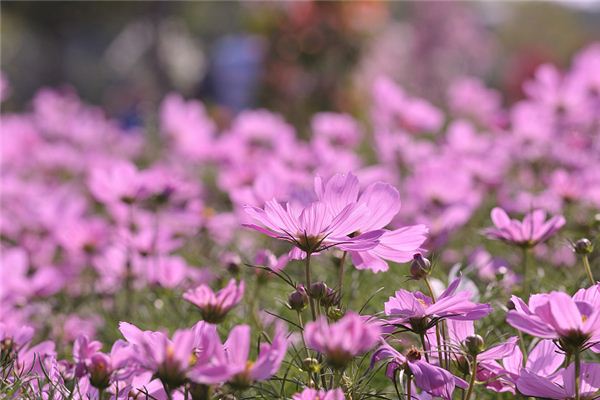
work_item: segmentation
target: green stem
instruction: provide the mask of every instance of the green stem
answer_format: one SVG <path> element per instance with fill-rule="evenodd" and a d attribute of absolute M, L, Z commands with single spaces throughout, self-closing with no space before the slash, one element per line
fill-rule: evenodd
<path fill-rule="evenodd" d="M 477 369 L 478 364 L 477 363 L 477 356 L 473 356 L 473 361 L 470 380 L 469 385 L 466 396 L 465 395 L 465 400 L 470 400 L 471 395 L 473 391 L 475 385 Z"/>
<path fill-rule="evenodd" d="M 525 365 L 527 361 L 527 357 L 528 355 L 526 349 L 523 335 L 521 331 L 519 330 L 517 330 L 517 331 L 519 338 L 519 347 L 520 347 L 523 358 L 523 361 L 521 367 Z"/>
<path fill-rule="evenodd" d="M 525 298 L 529 296 L 529 273 L 528 269 L 529 269 L 530 248 L 528 247 L 523 247 L 523 294 Z"/>
<path fill-rule="evenodd" d="M 313 322 L 315 319 L 316 321 L 316 314 L 314 300 L 310 294 L 311 281 L 310 262 L 310 255 L 308 252 L 307 254 L 305 266 L 305 271 L 306 289 L 309 293 L 309 301 L 311 312 Z"/>
<path fill-rule="evenodd" d="M 442 322 L 438 322 L 440 323 L 436 323 L 435 330 L 437 345 L 438 356 L 440 367 L 445 368 L 443 365 L 442 350 L 442 344 L 440 332 L 440 327 L 442 324 Z"/>
<path fill-rule="evenodd" d="M 581 366 L 580 359 L 580 353 L 581 352 L 577 351 L 574 353 L 575 363 L 575 400 L 580 400 L 580 370 Z"/>
<path fill-rule="evenodd" d="M 394 370 L 393 381 L 394 386 L 398 399 L 399 400 L 403 399 L 402 398 L 402 394 L 401 396 L 398 386 L 398 379 L 400 371 L 398 368 L 395 372 Z"/>
<path fill-rule="evenodd" d="M 442 348 L 443 344 L 442 343 L 440 333 L 440 329 L 437 323 L 436 322 L 435 331 L 437 344 L 438 356 L 440 367 L 445 368 L 443 367 Z M 432 300 L 432 304 L 436 302 L 436 298 L 434 292 L 428 279 L 425 275 L 424 280 L 425 284 Z"/>
<path fill-rule="evenodd" d="M 338 286 L 339 294 L 341 297 L 342 293 L 343 286 L 344 270 L 344 266 L 347 253 L 348 252 L 344 251 L 338 267 L 338 272 L 339 276 L 338 277 Z"/>
<path fill-rule="evenodd" d="M 582 256 L 584 267 L 588 276 L 590 280 L 592 285 L 593 285 L 596 283 L 594 278 L 592 272 L 588 257 L 587 255 L 583 255 L 583 258 Z"/>
<path fill-rule="evenodd" d="M 423 349 L 423 352 L 425 356 L 426 361 L 429 363 L 429 356 L 426 347 L 425 334 L 421 332 L 420 337 Z"/>
<path fill-rule="evenodd" d="M 413 376 L 409 375 L 407 381 L 407 398 L 408 400 L 412 399 L 412 377 Z"/>

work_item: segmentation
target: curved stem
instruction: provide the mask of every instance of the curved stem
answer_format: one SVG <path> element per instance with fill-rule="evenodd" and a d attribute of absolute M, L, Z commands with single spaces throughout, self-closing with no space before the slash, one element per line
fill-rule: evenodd
<path fill-rule="evenodd" d="M 424 280 L 426 286 L 433 303 L 437 302 L 436 301 L 436 297 L 433 290 L 431 285 L 426 275 L 423 280 Z"/>
<path fill-rule="evenodd" d="M 583 258 L 582 256 L 584 267 L 588 276 L 590 280 L 592 285 L 593 285 L 596 283 L 594 278 L 592 272 L 588 257 L 587 255 L 583 255 Z"/>
<path fill-rule="evenodd" d="M 316 321 L 316 314 L 314 300 L 310 294 L 311 279 L 310 264 L 310 258 L 311 256 L 308 252 L 307 255 L 305 265 L 305 276 L 306 290 L 308 291 L 309 295 L 309 301 L 311 312 L 313 322 L 315 319 Z"/>
<path fill-rule="evenodd" d="M 402 399 L 402 395 L 400 393 L 398 386 L 398 377 L 400 373 L 399 371 L 401 370 L 397 369 L 398 370 L 394 371 L 393 380 L 394 387 L 398 398 L 398 400 L 401 400 Z"/>
<path fill-rule="evenodd" d="M 580 400 L 580 369 L 581 365 L 580 360 L 580 353 L 581 352 L 577 351 L 574 353 L 575 363 L 575 400 Z"/>
<path fill-rule="evenodd" d="M 440 327 L 436 322 L 435 330 L 437 345 L 438 356 L 440 367 L 444 368 L 443 367 L 442 348 L 442 344 L 440 332 Z M 431 298 L 433 303 L 437 302 L 436 301 L 436 297 L 427 276 L 425 276 L 423 280 L 424 280 L 426 286 Z"/>
<path fill-rule="evenodd" d="M 426 348 L 425 334 L 421 332 L 420 337 L 423 349 L 423 352 L 425 356 L 426 361 L 429 363 L 429 357 L 428 352 Z"/>
<path fill-rule="evenodd" d="M 473 391 L 475 385 L 477 369 L 477 356 L 473 356 L 473 361 L 470 380 L 469 385 L 466 396 L 465 395 L 465 400 L 470 400 L 471 395 Z"/>

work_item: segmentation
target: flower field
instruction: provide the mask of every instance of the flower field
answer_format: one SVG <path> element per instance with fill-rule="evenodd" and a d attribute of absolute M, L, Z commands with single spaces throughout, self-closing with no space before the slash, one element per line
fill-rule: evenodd
<path fill-rule="evenodd" d="M 600 43 L 579 49 L 566 70 L 544 63 L 523 86 L 525 98 L 508 104 L 503 93 L 474 78 L 455 79 L 445 88 L 442 106 L 416 96 L 385 75 L 368 83 L 367 105 L 360 116 L 321 110 L 303 127 L 268 109 L 243 110 L 227 123 L 218 120 L 202 102 L 174 92 L 165 97 L 145 124 L 126 128 L 101 108 L 84 102 L 73 89 L 40 89 L 25 108 L 1 114 L 1 152 L 0 399 L 292 399 L 296 400 L 433 399 L 594 399 L 600 396 L 600 215 Z M 4 101 L 16 89 L 4 76 L 0 91 Z"/>

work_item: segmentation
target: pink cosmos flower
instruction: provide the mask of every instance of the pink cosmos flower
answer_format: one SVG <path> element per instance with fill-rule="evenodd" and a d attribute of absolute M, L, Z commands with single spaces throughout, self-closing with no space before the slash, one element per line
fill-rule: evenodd
<path fill-rule="evenodd" d="M 529 305 L 514 295 L 511 299 L 515 308 L 507 313 L 507 322 L 513 327 L 531 335 L 546 339 L 557 340 L 560 348 L 569 354 L 581 351 L 600 342 L 600 309 L 591 302 L 583 300 L 581 295 L 576 299 L 562 292 L 556 292 L 537 294 L 530 296 Z M 592 286 L 590 293 L 598 290 L 599 284 Z"/>
<path fill-rule="evenodd" d="M 265 203 L 264 209 L 248 206 L 244 207 L 247 213 L 264 227 L 252 224 L 243 225 L 272 237 L 291 242 L 296 248 L 289 254 L 293 258 L 304 258 L 306 254 L 314 254 L 333 247 L 348 251 L 362 251 L 374 248 L 378 243 L 377 239 L 384 233 L 380 230 L 369 231 L 352 238 L 348 236 L 360 229 L 369 213 L 364 205 L 349 204 L 336 214 L 330 213 L 328 204 L 321 202 L 314 202 L 304 208 L 287 203 L 285 209 L 274 199 Z"/>
<path fill-rule="evenodd" d="M 366 218 L 354 233 L 356 235 L 365 232 L 377 230 L 384 230 L 379 240 L 379 244 L 373 248 L 365 251 L 349 251 L 355 266 L 359 269 L 369 269 L 375 272 L 388 271 L 388 265 L 385 260 L 396 262 L 406 262 L 412 259 L 414 253 L 418 252 L 426 237 L 428 230 L 424 225 L 416 225 L 403 227 L 395 230 L 384 229 L 390 224 L 400 208 L 400 196 L 398 191 L 390 185 L 382 182 L 371 183 L 361 194 L 358 179 L 352 173 L 346 174 L 337 174 L 325 182 L 317 177 L 315 181 L 315 191 L 319 199 L 328 205 L 328 210 L 333 215 L 337 214 L 350 205 L 364 206 L 369 212 L 369 218 Z"/>
<path fill-rule="evenodd" d="M 243 298 L 245 286 L 244 281 L 240 282 L 238 286 L 232 278 L 227 286 L 215 293 L 209 286 L 204 284 L 199 286 L 184 293 L 183 298 L 187 301 L 193 304 L 200 309 L 204 321 L 215 324 L 223 321 L 229 311 L 239 303 Z"/>
<path fill-rule="evenodd" d="M 477 320 L 487 315 L 492 311 L 489 304 L 474 303 L 470 300 L 473 295 L 468 291 L 462 291 L 456 292 L 461 278 L 456 278 L 439 297 L 435 302 L 429 297 L 418 291 L 413 293 L 403 289 L 398 290 L 384 305 L 385 314 L 389 317 L 389 324 L 404 327 L 414 332 L 423 334 L 441 319 L 472 320 Z"/>
<path fill-rule="evenodd" d="M 550 399 L 567 400 L 576 398 L 574 364 L 572 362 L 568 367 L 560 370 L 556 373 L 551 375 L 540 375 L 523 369 L 520 376 L 517 381 L 517 389 L 524 395 Z M 600 364 L 583 362 L 581 365 L 579 380 L 580 378 L 579 398 L 584 399 L 591 399 L 596 398 L 597 393 L 600 388 Z"/>
<path fill-rule="evenodd" d="M 491 216 L 494 226 L 485 230 L 485 234 L 490 238 L 504 241 L 511 244 L 526 247 L 532 247 L 547 240 L 563 226 L 566 222 L 563 216 L 555 216 L 546 221 L 546 213 L 542 210 L 535 210 L 525 216 L 522 222 L 514 219 L 510 219 L 506 212 L 502 209 L 496 206 L 491 212 Z"/>
<path fill-rule="evenodd" d="M 320 390 L 309 388 L 305 388 L 302 392 L 294 394 L 292 398 L 294 400 L 345 400 L 344 392 L 340 389 L 324 390 Z"/>
<path fill-rule="evenodd" d="M 229 381 L 233 386 L 244 388 L 249 386 L 254 382 L 268 379 L 274 375 L 279 369 L 286 353 L 288 343 L 285 330 L 281 327 L 276 327 L 275 333 L 270 344 L 266 343 L 261 343 L 256 361 L 249 361 L 249 355 L 251 344 L 250 326 L 246 325 L 238 325 L 232 329 L 227 340 L 224 345 L 226 359 L 226 363 L 229 372 L 232 377 Z"/>
<path fill-rule="evenodd" d="M 211 156 L 211 152 L 213 136 L 216 130 L 215 124 L 208 116 L 202 103 L 195 100 L 191 100 L 186 102 L 184 98 L 175 93 L 171 93 L 163 100 L 160 110 L 161 127 L 164 132 L 173 142 L 175 151 L 185 156 L 195 159 L 203 159 Z"/>
<path fill-rule="evenodd" d="M 216 326 L 200 321 L 193 328 L 176 331 L 170 340 L 163 332 L 142 331 L 133 325 L 125 322 L 120 322 L 119 329 L 134 350 L 132 360 L 139 365 L 140 369 L 157 375 L 164 385 L 166 390 L 173 390 L 180 386 L 189 378 L 196 382 L 204 384 L 211 384 L 226 381 L 231 375 L 216 329 Z"/>
<path fill-rule="evenodd" d="M 437 366 L 430 364 L 422 359 L 420 351 L 415 348 L 410 349 L 406 356 L 403 355 L 386 342 L 384 340 L 383 343 L 373 355 L 371 362 L 371 366 L 380 361 L 388 361 L 386 372 L 387 377 L 394 380 L 397 370 L 406 369 L 413 375 L 416 386 L 433 396 L 441 397 L 444 399 L 451 399 L 455 387 L 458 386 L 464 389 L 468 387 L 467 382 L 455 376 L 446 370 Z"/>
<path fill-rule="evenodd" d="M 92 168 L 88 182 L 89 188 L 93 196 L 98 200 L 106 204 L 113 204 L 121 202 L 126 203 L 131 203 L 140 198 L 143 192 L 143 184 L 140 173 L 135 165 L 127 161 L 118 161 L 110 163 L 110 166 Z"/>
<path fill-rule="evenodd" d="M 516 393 L 516 383 L 523 369 L 541 376 L 552 376 L 563 363 L 565 358 L 564 354 L 558 350 L 555 344 L 550 340 L 542 340 L 529 352 L 524 368 L 523 365 L 523 354 L 518 346 L 514 347 L 511 353 L 496 361 L 489 360 L 479 365 L 477 376 L 478 381 L 485 382 L 486 387 L 490 390 L 498 392 L 507 392 Z"/>
<path fill-rule="evenodd" d="M 344 317 L 337 322 L 332 324 L 328 324 L 326 317 L 321 317 L 315 321 L 307 324 L 304 331 L 304 337 L 307 347 L 315 350 L 325 355 L 329 364 L 336 368 L 342 368 L 348 364 L 355 356 L 365 353 L 374 347 L 381 335 L 381 331 L 378 324 L 363 317 L 353 312 L 348 312 Z"/>
<path fill-rule="evenodd" d="M 500 391 L 510 391 L 509 385 L 506 385 L 506 375 L 510 373 L 498 362 L 514 356 L 515 352 L 521 352 L 518 348 L 518 337 L 510 337 L 505 341 L 490 347 L 477 354 L 478 368 L 476 374 L 478 381 L 485 382 L 489 389 Z M 460 351 L 455 351 L 455 349 L 464 349 L 467 337 L 475 335 L 474 325 L 473 321 L 446 319 L 447 333 L 447 346 L 441 350 L 445 352 L 449 352 L 453 353 L 451 358 L 456 359 L 457 364 L 461 371 L 468 373 L 468 365 L 464 359 L 464 352 Z M 431 356 L 438 357 L 437 344 L 437 339 L 433 328 L 427 334 Z"/>

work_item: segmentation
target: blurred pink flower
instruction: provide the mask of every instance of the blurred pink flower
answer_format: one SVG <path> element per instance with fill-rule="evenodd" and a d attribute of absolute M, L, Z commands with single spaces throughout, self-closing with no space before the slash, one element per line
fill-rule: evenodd
<path fill-rule="evenodd" d="M 355 356 L 360 355 L 370 350 L 375 346 L 381 335 L 381 331 L 378 324 L 368 320 L 368 317 L 364 317 L 352 312 L 347 312 L 339 321 L 330 324 L 325 317 L 321 317 L 314 322 L 307 323 L 304 332 L 304 337 L 307 347 L 324 354 L 329 364 L 335 368 L 344 368 Z"/>
<path fill-rule="evenodd" d="M 232 279 L 224 288 L 215 293 L 208 285 L 201 285 L 184 293 L 183 298 L 187 301 L 193 304 L 200 309 L 201 314 L 204 321 L 215 324 L 223 321 L 229 311 L 234 307 L 242 300 L 244 293 L 245 285 L 244 281 L 240 281 L 239 285 Z"/>
<path fill-rule="evenodd" d="M 494 227 L 485 230 L 485 234 L 490 238 L 504 241 L 511 244 L 527 247 L 532 247 L 547 240 L 565 224 L 565 220 L 563 216 L 555 216 L 546 221 L 546 213 L 542 210 L 535 210 L 525 216 L 522 222 L 514 219 L 510 219 L 506 212 L 502 208 L 496 207 L 491 211 L 491 216 Z"/>

